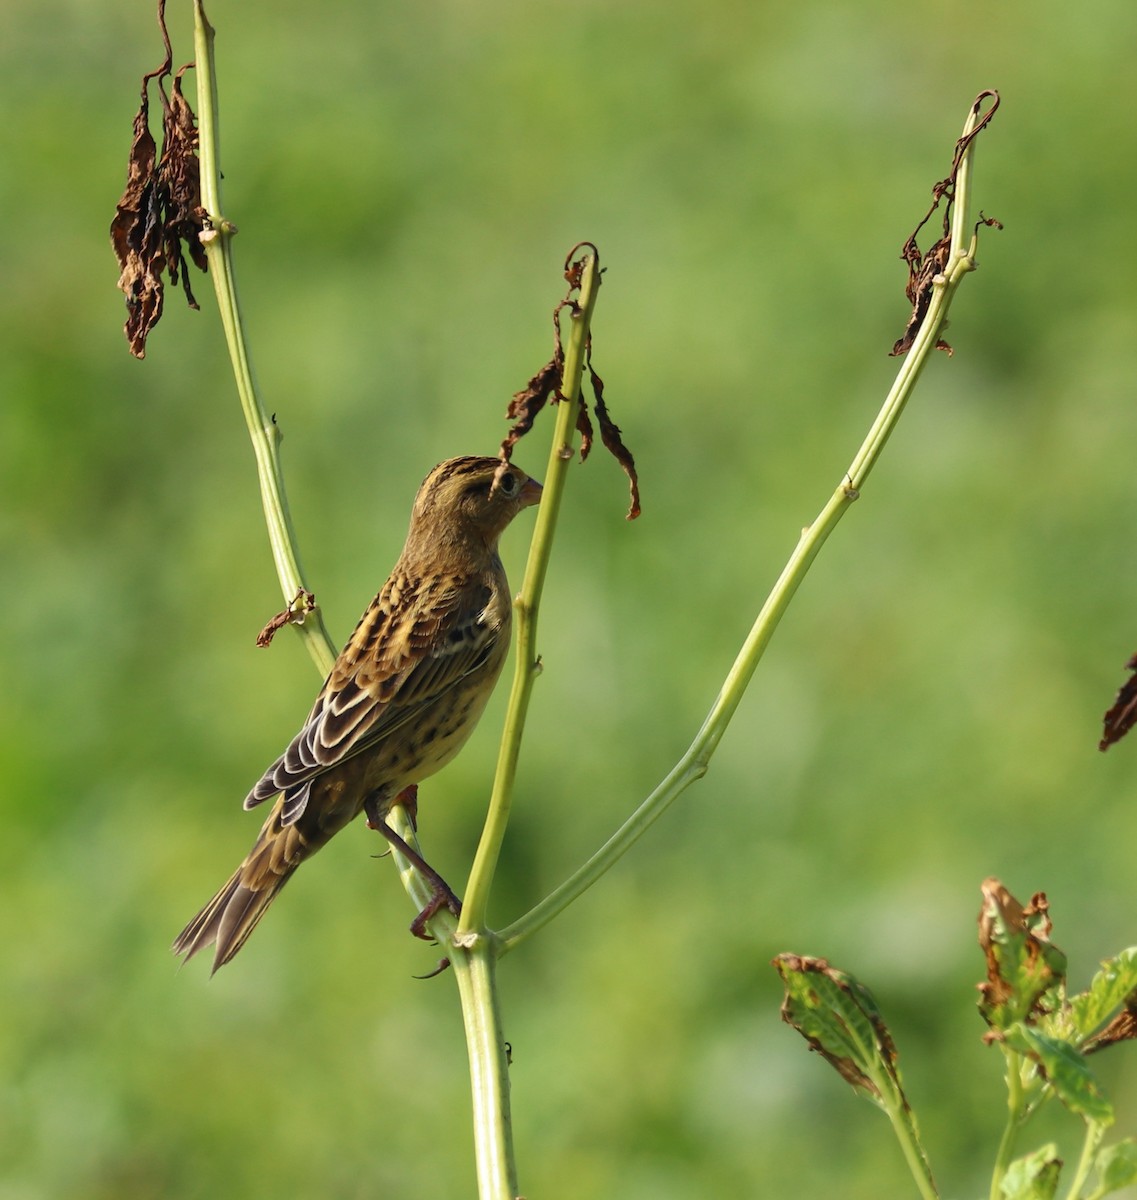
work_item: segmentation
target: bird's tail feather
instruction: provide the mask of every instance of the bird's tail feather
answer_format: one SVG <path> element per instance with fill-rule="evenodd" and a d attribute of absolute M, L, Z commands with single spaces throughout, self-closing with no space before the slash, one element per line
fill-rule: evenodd
<path fill-rule="evenodd" d="M 184 955 L 186 961 L 211 944 L 216 946 L 211 974 L 229 961 L 241 948 L 293 871 L 278 877 L 259 890 L 250 889 L 242 883 L 243 867 L 238 869 L 207 905 L 193 919 L 175 940 L 172 948 L 175 954 Z"/>
<path fill-rule="evenodd" d="M 186 962 L 205 947 L 216 945 L 212 972 L 232 959 L 241 948 L 268 908 L 300 863 L 322 844 L 322 839 L 311 842 L 296 825 L 283 825 L 280 818 L 282 805 L 279 799 L 249 854 L 230 878 L 176 938 L 172 947 L 174 954 L 185 956 Z"/>

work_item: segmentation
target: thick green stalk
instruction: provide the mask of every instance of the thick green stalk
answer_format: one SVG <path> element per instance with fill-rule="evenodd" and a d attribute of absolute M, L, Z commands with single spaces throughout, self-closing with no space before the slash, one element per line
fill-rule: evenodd
<path fill-rule="evenodd" d="M 479 1200 L 516 1200 L 518 1189 L 512 1137 L 507 1051 L 501 1025 L 500 1004 L 496 986 L 496 955 L 488 939 L 481 939 L 471 948 L 457 946 L 451 952 L 451 964 L 458 982 L 470 1067 L 473 1123 Z"/>
<path fill-rule="evenodd" d="M 1002 1184 L 1008 1168 L 1014 1157 L 1017 1137 L 1024 1120 L 1025 1104 L 1025 1091 L 1022 1078 L 1023 1057 L 1003 1045 L 1003 1051 L 1006 1063 L 1006 1076 L 1008 1095 L 1008 1111 L 1007 1120 L 996 1155 L 989 1195 L 991 1200 L 1002 1200 L 1003 1194 Z"/>
<path fill-rule="evenodd" d="M 255 455 L 262 501 L 273 557 L 286 605 L 297 612 L 296 623 L 310 654 L 323 676 L 329 673 L 336 654 L 318 606 L 309 606 L 299 598 L 311 593 L 304 580 L 287 501 L 279 457 L 280 431 L 260 400 L 245 337 L 234 274 L 231 247 L 235 227 L 222 215 L 218 139 L 218 101 L 214 57 L 214 31 L 208 22 L 200 0 L 195 0 L 195 64 L 198 96 L 199 148 L 202 203 L 211 226 L 202 237 L 239 395 Z"/>
<path fill-rule="evenodd" d="M 571 316 L 554 434 L 523 585 L 514 603 L 516 633 L 514 673 L 489 809 L 467 886 L 459 928 L 459 937 L 485 928 L 486 905 L 510 813 L 522 733 L 533 685 L 541 669 L 536 647 L 538 610 L 552 548 L 552 541 L 573 454 L 573 440 L 580 400 L 581 379 L 587 350 L 591 319 L 600 282 L 598 258 L 594 253 L 583 260 L 578 300 Z"/>
<path fill-rule="evenodd" d="M 733 716 L 780 619 L 822 545 L 855 499 L 878 459 L 942 333 L 951 303 L 963 278 L 975 268 L 976 237 L 968 234 L 967 214 L 971 181 L 970 161 L 974 150 L 974 140 L 965 152 L 957 177 L 952 241 L 945 271 L 934 281 L 929 309 L 878 415 L 848 471 L 812 524 L 805 528 L 794 551 L 770 593 L 702 725 L 685 754 L 614 835 L 562 885 L 500 934 L 504 954 L 560 913 L 618 861 L 645 831 L 689 785 L 707 773 L 709 761 Z M 972 111 L 964 127 L 965 136 L 970 133 L 978 118 Z"/>

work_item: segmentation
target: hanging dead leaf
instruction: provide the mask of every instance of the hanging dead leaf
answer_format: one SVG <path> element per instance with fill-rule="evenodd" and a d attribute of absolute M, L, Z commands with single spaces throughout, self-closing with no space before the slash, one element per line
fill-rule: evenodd
<path fill-rule="evenodd" d="M 932 205 L 902 247 L 901 258 L 909 266 L 905 294 L 914 307 L 903 334 L 894 344 L 890 356 L 902 355 L 910 349 L 923 323 L 932 299 L 934 281 L 946 269 L 951 239 L 951 216 L 958 174 L 965 152 L 981 131 L 989 124 L 1000 104 L 1000 97 L 996 91 L 986 90 L 977 95 L 970 111 L 978 116 L 987 100 L 993 101 L 972 130 L 957 141 L 949 175 L 932 186 Z M 920 232 L 945 200 L 942 216 L 942 235 L 925 254 L 920 251 L 917 241 Z M 950 346 L 942 339 L 937 342 L 937 348 L 952 354 Z M 1003 227 L 996 221 L 982 217 L 979 224 Z"/>
<path fill-rule="evenodd" d="M 1111 708 L 1103 716 L 1103 732 L 1098 748 L 1103 751 L 1121 739 L 1137 721 L 1137 674 L 1133 674 L 1121 687 Z M 1137 653 L 1126 664 L 1126 670 L 1137 673 Z"/>
<path fill-rule="evenodd" d="M 561 330 L 561 314 L 566 308 L 574 317 L 580 310 L 575 296 L 582 284 L 584 266 L 590 256 L 599 260 L 599 252 L 592 243 L 583 242 L 572 248 L 566 259 L 564 276 L 569 285 L 568 293 L 553 310 L 554 355 L 528 382 L 525 388 L 513 395 L 506 416 L 514 422 L 500 448 L 503 463 L 510 460 L 514 445 L 531 429 L 538 414 L 549 403 L 556 403 L 563 399 L 562 389 L 564 358 Z M 603 397 L 603 382 L 592 366 L 592 339 L 590 334 L 585 347 L 586 359 L 602 442 L 628 475 L 631 497 L 628 519 L 635 519 L 641 512 L 638 479 L 633 456 L 624 444 L 621 431 L 611 418 Z M 580 460 L 586 461 L 593 446 L 594 430 L 587 400 L 581 393 L 576 420 L 576 430 L 581 435 Z"/>
<path fill-rule="evenodd" d="M 273 640 L 277 632 L 287 624 L 302 625 L 308 613 L 314 611 L 317 607 L 314 593 L 302 588 L 287 608 L 270 619 L 257 636 L 256 645 L 261 648 L 267 648 Z"/>
<path fill-rule="evenodd" d="M 144 358 L 147 337 L 161 318 L 164 300 L 164 274 L 176 286 L 180 279 L 190 307 L 197 308 L 186 271 L 185 252 L 203 272 L 208 267 L 199 236 L 205 228 L 205 214 L 200 201 L 200 170 L 196 154 L 198 139 L 195 117 L 182 92 L 181 82 L 186 66 L 178 71 L 168 96 L 162 82 L 171 74 L 172 54 L 165 18 L 165 2 L 158 0 L 158 19 L 166 56 L 157 69 L 142 76 L 140 108 L 134 119 L 126 185 L 110 228 L 111 241 L 121 269 L 117 287 L 125 294 L 128 314 L 124 329 L 130 350 L 137 358 Z M 163 110 L 161 155 L 149 128 L 150 83 L 155 80 Z"/>
<path fill-rule="evenodd" d="M 1102 1029 L 1084 1042 L 1081 1048 L 1086 1055 L 1096 1052 L 1123 1041 L 1137 1039 L 1137 999 L 1131 999 L 1123 1009 Z"/>
<path fill-rule="evenodd" d="M 624 444 L 620 428 L 611 420 L 604 399 L 604 383 L 592 366 L 590 341 L 587 362 L 590 380 L 594 396 L 596 415 L 603 443 L 623 469 L 629 480 L 630 504 L 626 519 L 633 520 L 641 514 L 638 478 L 633 455 Z M 582 445 L 582 460 L 584 457 L 584 449 Z"/>

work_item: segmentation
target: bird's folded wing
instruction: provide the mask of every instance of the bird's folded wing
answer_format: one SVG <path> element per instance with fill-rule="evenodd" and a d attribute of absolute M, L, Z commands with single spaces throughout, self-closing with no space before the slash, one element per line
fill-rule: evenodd
<path fill-rule="evenodd" d="M 279 793 L 287 793 L 281 823 L 293 823 L 304 810 L 311 782 L 319 775 L 385 739 L 483 665 L 499 633 L 482 619 L 491 590 L 480 581 L 460 590 L 447 589 L 439 580 L 414 581 L 404 578 L 390 580 L 363 617 L 332 670 L 303 728 L 250 792 L 244 803 L 246 810 Z"/>

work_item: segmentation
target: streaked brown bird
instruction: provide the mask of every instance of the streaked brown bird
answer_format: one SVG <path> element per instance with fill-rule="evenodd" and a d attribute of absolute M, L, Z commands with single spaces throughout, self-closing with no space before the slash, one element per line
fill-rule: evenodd
<path fill-rule="evenodd" d="M 443 461 L 427 475 L 416 496 L 407 539 L 398 562 L 337 659 L 302 729 L 244 799 L 246 810 L 276 796 L 276 802 L 253 847 L 234 874 L 174 941 L 173 951 L 187 958 L 215 943 L 213 972 L 236 954 L 295 869 L 364 810 L 370 824 L 404 852 L 426 874 L 436 893 L 411 928 L 421 936 L 427 919 L 446 903 L 457 911 L 457 901 L 442 879 L 404 844 L 383 818 L 402 792 L 441 769 L 457 754 L 475 727 L 508 655 L 512 601 L 498 550 L 499 537 L 519 511 L 540 501 L 541 484 L 495 458 L 467 456 Z"/>

